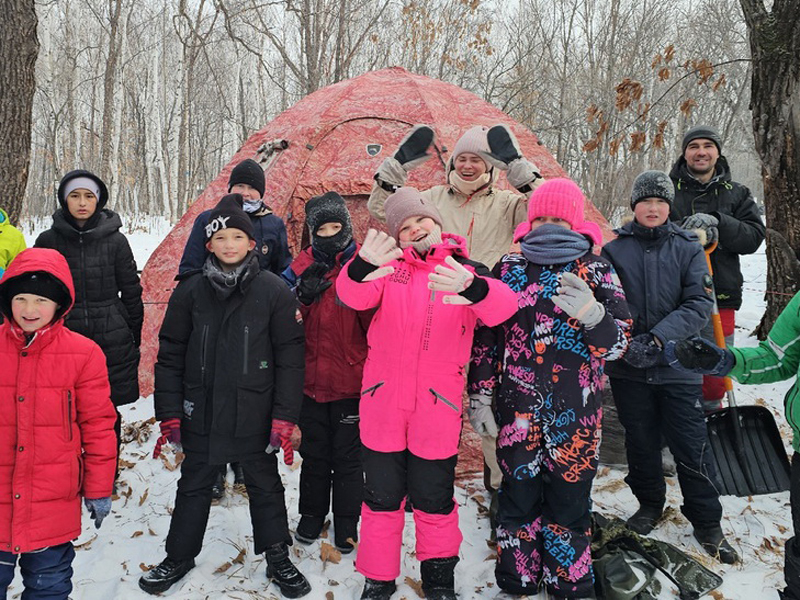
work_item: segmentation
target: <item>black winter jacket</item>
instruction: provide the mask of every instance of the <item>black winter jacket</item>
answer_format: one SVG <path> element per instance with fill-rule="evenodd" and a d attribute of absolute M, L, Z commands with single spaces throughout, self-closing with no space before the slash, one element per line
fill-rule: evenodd
<path fill-rule="evenodd" d="M 55 249 L 66 258 L 74 281 L 76 295 L 74 307 L 67 316 L 65 323 L 68 328 L 93 340 L 100 346 L 106 357 L 111 387 L 111 399 L 116 406 L 132 403 L 139 399 L 138 374 L 139 350 L 143 320 L 142 290 L 135 261 L 128 240 L 119 230 L 122 224 L 120 216 L 108 209 L 99 210 L 83 229 L 78 229 L 72 220 L 65 217 L 64 208 L 54 212 L 52 228 L 41 233 L 34 246 Z"/>
<path fill-rule="evenodd" d="M 172 294 L 159 334 L 159 348 L 155 372 L 155 413 L 157 419 L 180 418 L 182 422 L 182 441 L 186 450 L 207 454 L 209 464 L 220 464 L 244 459 L 265 451 L 273 418 L 297 423 L 302 400 L 304 367 L 304 335 L 294 294 L 280 278 L 269 272 L 260 270 L 255 255 L 251 253 L 247 267 L 240 277 L 235 292 L 225 300 L 219 298 L 213 284 L 203 273 L 194 273 L 181 281 Z"/>
<path fill-rule="evenodd" d="M 668 222 L 657 228 L 645 228 L 634 221 L 614 231 L 619 237 L 604 246 L 601 254 L 612 263 L 621 280 L 633 322 L 632 336 L 650 332 L 662 342 L 684 339 L 698 333 L 705 324 L 713 308 L 705 256 L 696 235 Z M 623 360 L 607 363 L 606 372 L 611 377 L 656 384 L 677 383 L 700 383 L 703 376 L 683 373 L 662 364 L 649 369 L 636 369 Z"/>
<path fill-rule="evenodd" d="M 675 185 L 675 196 L 670 215 L 670 220 L 680 222 L 684 217 L 697 213 L 707 213 L 719 218 L 719 244 L 711 256 L 713 276 L 719 308 L 732 308 L 737 310 L 741 307 L 743 279 L 738 255 L 755 253 L 765 238 L 765 227 L 749 188 L 731 180 L 730 168 L 724 156 L 719 156 L 715 175 L 707 184 L 702 184 L 689 173 L 685 159 L 681 157 L 673 166 L 670 175 Z"/>

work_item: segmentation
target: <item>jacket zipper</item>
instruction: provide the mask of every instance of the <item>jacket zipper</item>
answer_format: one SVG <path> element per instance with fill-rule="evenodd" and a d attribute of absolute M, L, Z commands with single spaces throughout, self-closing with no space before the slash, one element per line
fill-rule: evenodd
<path fill-rule="evenodd" d="M 446 398 L 437 392 L 432 388 L 428 390 L 433 394 L 434 398 L 434 404 L 436 404 L 438 399 L 440 400 L 458 413 L 459 409 L 455 405 Z"/>
<path fill-rule="evenodd" d="M 81 267 L 81 284 L 83 299 L 84 319 L 87 335 L 89 332 L 88 303 L 88 301 L 86 290 L 86 275 L 85 258 L 83 232 L 79 234 L 80 259 Z"/>
<path fill-rule="evenodd" d="M 71 392 L 69 389 L 67 392 L 67 397 L 68 401 L 67 406 L 68 410 L 67 415 L 68 438 L 71 442 L 73 438 L 72 424 L 71 420 L 72 406 L 72 397 Z"/>
<path fill-rule="evenodd" d="M 201 340 L 201 380 L 204 385 L 205 381 L 207 350 L 207 342 L 208 332 L 209 326 L 204 324 Z"/>
<path fill-rule="evenodd" d="M 385 382 L 380 382 L 368 388 L 367 388 L 361 392 L 362 397 L 363 396 L 369 394 L 370 396 L 374 396 L 377 390 L 378 389 L 383 386 Z"/>
<path fill-rule="evenodd" d="M 248 375 L 249 341 L 249 326 L 246 325 L 244 328 L 244 341 L 243 364 L 243 375 Z"/>

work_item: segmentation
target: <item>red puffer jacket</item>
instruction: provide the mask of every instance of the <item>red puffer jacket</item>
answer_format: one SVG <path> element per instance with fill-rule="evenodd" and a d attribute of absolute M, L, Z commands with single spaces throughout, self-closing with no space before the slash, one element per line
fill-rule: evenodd
<path fill-rule="evenodd" d="M 303 317 L 306 343 L 305 350 L 306 366 L 305 370 L 304 393 L 318 402 L 322 403 L 349 398 L 359 398 L 364 364 L 367 354 L 367 331 L 374 311 L 356 311 L 343 304 L 336 293 L 336 279 L 345 261 L 358 251 L 358 246 L 353 246 L 348 253 L 339 253 L 333 267 L 324 278 L 334 283 L 310 306 L 299 306 Z M 290 267 L 295 278 L 299 278 L 305 269 L 315 262 L 310 245 L 296 257 Z"/>
<path fill-rule="evenodd" d="M 105 357 L 97 344 L 63 326 L 63 318 L 74 302 L 73 282 L 65 258 L 55 250 L 33 248 L 20 253 L 0 280 L 0 307 L 6 319 L 0 327 L 0 478 L 0 551 L 23 553 L 66 542 L 77 537 L 81 530 L 81 496 L 94 499 L 111 496 L 116 462 L 115 413 L 111 400 Z M 38 330 L 28 344 L 23 332 L 13 321 L 9 300 L 4 293 L 7 283 L 21 274 L 45 270 L 63 283 L 70 295 L 70 305 L 59 309 L 52 323 Z"/>

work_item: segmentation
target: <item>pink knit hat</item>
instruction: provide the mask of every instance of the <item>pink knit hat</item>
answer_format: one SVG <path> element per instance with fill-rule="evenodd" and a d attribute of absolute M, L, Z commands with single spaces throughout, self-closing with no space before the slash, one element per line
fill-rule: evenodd
<path fill-rule="evenodd" d="M 599 226 L 592 222 L 585 221 L 584 216 L 585 197 L 579 187 L 571 180 L 564 178 L 549 179 L 535 189 L 529 200 L 528 207 L 528 220 L 517 227 L 514 233 L 514 241 L 518 242 L 531 231 L 531 224 L 536 218 L 548 216 L 560 218 L 569 223 L 573 230 L 590 238 L 596 244 L 602 244 L 602 236 Z"/>
<path fill-rule="evenodd" d="M 399 235 L 399 230 L 406 219 L 413 216 L 422 216 L 429 217 L 442 228 L 442 219 L 440 213 L 430 200 L 426 200 L 414 187 L 401 187 L 386 199 L 384 206 L 389 233 L 397 240 Z"/>
<path fill-rule="evenodd" d="M 452 155 L 453 160 L 463 153 L 471 153 L 480 156 L 479 152 L 490 152 L 490 150 L 487 138 L 488 127 L 484 126 L 474 126 L 466 131 L 456 143 Z"/>

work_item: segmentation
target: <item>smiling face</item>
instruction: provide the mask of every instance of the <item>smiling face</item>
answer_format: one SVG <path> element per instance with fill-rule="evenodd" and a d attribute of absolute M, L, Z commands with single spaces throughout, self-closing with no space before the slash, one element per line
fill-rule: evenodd
<path fill-rule="evenodd" d="M 45 326 L 51 323 L 55 314 L 59 307 L 57 303 L 45 297 L 26 293 L 14 295 L 11 302 L 12 315 L 15 321 L 22 329 L 25 333 L 32 333 Z"/>
<path fill-rule="evenodd" d="M 78 225 L 82 227 L 95 212 L 97 207 L 98 199 L 92 192 L 84 188 L 77 188 L 69 193 L 66 199 L 67 209 Z"/>
<path fill-rule="evenodd" d="M 215 255 L 220 264 L 225 271 L 231 271 L 242 264 L 247 255 L 255 246 L 255 241 L 250 238 L 244 231 L 234 228 L 227 228 L 216 231 L 206 245 L 208 251 Z"/>
<path fill-rule="evenodd" d="M 475 153 L 463 152 L 454 159 L 454 167 L 457 174 L 465 181 L 473 181 L 482 175 L 487 172 L 487 166 L 483 159 Z"/>
<path fill-rule="evenodd" d="M 719 151 L 716 145 L 712 140 L 704 138 L 698 138 L 688 143 L 684 155 L 689 171 L 700 181 L 705 183 L 710 180 L 714 173 L 716 164 L 719 157 Z"/>
<path fill-rule="evenodd" d="M 635 219 L 640 225 L 651 228 L 658 227 L 666 223 L 670 212 L 670 204 L 665 200 L 661 198 L 651 197 L 638 201 L 635 205 L 633 209 Z"/>
<path fill-rule="evenodd" d="M 398 241 L 406 246 L 424 240 L 436 226 L 436 222 L 432 218 L 425 216 L 413 216 L 404 220 L 398 232 Z"/>

